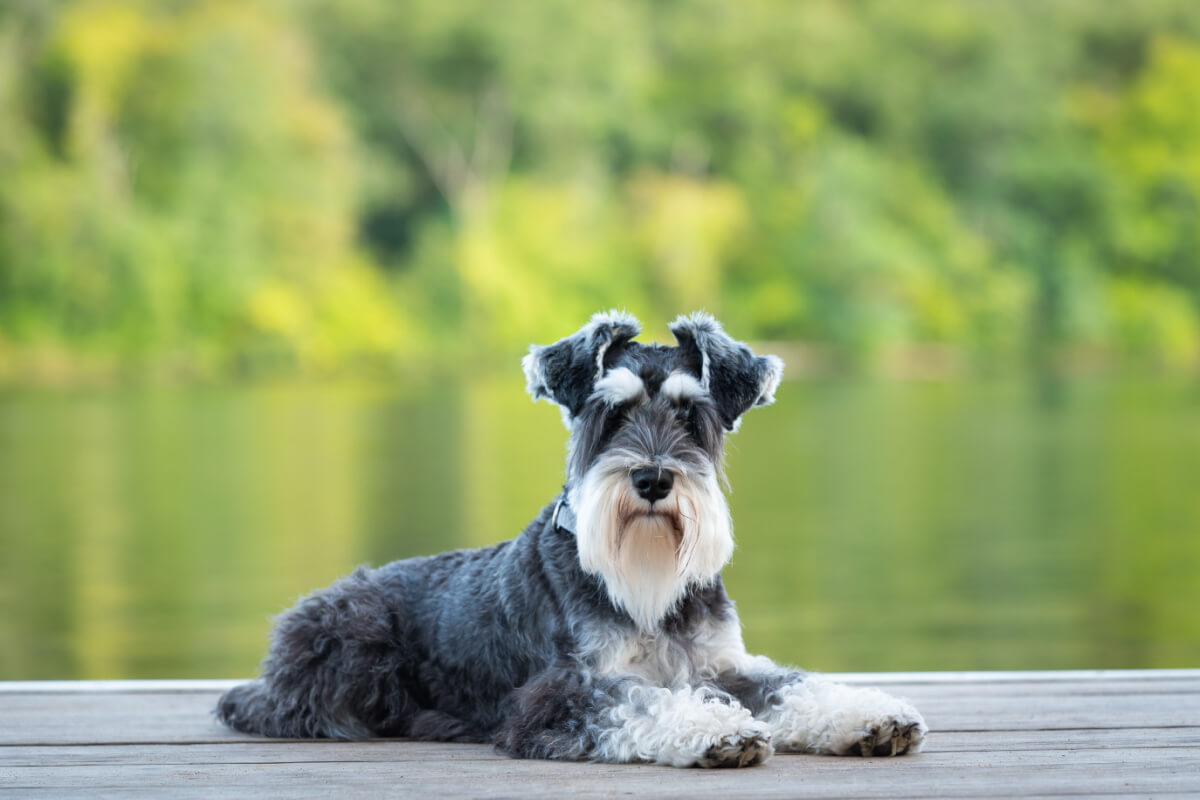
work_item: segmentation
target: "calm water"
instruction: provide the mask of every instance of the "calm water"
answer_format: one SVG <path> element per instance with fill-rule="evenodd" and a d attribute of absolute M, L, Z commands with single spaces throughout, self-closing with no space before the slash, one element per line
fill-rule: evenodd
<path fill-rule="evenodd" d="M 751 412 L 729 446 L 728 467 L 738 550 L 725 578 L 739 606 L 749 646 L 784 661 L 827 670 L 1155 667 L 1200 666 L 1200 387 L 1193 383 L 1076 381 L 1049 392 L 1021 383 L 792 382 L 783 386 L 776 406 Z M 0 394 L 0 679 L 226 677 L 252 674 L 264 648 L 270 617 L 303 593 L 365 563 L 499 541 L 518 532 L 560 484 L 565 438 L 556 408 L 527 401 L 519 374 L 479 382 L 405 387 L 277 387 Z"/>

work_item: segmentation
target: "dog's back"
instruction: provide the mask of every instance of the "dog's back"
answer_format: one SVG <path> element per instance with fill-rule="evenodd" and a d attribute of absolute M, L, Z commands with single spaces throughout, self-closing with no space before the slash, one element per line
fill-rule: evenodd
<path fill-rule="evenodd" d="M 590 612 L 616 615 L 594 578 L 581 574 L 573 536 L 551 524 L 552 506 L 545 508 L 520 537 L 491 547 L 398 561 L 374 570 L 364 568 L 305 598 L 278 618 L 260 678 L 226 692 L 217 706 L 218 719 L 236 730 L 267 736 L 352 738 L 386 736 L 475 741 L 485 741 L 499 722 L 504 698 L 571 647 L 561 611 L 564 604 L 596 606 Z"/>

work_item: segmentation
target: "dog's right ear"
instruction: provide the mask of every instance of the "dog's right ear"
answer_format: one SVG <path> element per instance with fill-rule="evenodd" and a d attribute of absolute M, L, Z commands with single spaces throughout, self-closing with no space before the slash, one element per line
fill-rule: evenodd
<path fill-rule="evenodd" d="M 640 333 L 640 323 L 629 313 L 614 310 L 595 314 L 589 323 L 576 333 L 547 346 L 532 345 L 522 362 L 527 381 L 527 390 L 534 400 L 546 398 L 562 407 L 566 422 L 578 415 L 594 389 L 595 382 L 603 376 L 605 355 L 613 345 L 624 343 Z"/>

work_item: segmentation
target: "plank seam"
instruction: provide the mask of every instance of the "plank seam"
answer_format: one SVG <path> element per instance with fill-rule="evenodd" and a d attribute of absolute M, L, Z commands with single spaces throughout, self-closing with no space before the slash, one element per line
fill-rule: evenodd
<path fill-rule="evenodd" d="M 287 744 L 301 746 L 309 744 L 334 745 L 390 744 L 403 745 L 428 743 L 419 740 L 379 738 L 356 740 L 320 739 L 256 739 L 192 739 L 181 741 L 141 740 L 109 741 L 52 741 L 0 742 L 0 748 L 17 747 L 113 747 L 168 746 L 175 747 L 221 745 L 225 746 L 271 744 Z M 1005 734 L 1069 732 L 1083 732 L 1097 730 L 1096 726 L 1074 726 L 1070 727 L 976 728 L 936 728 L 930 731 L 931 735 L 963 733 L 968 734 Z M 1168 730 L 1195 730 L 1200 734 L 1200 726 L 1185 724 L 1165 724 L 1152 726 L 1142 725 L 1131 728 L 1110 728 L 1106 730 L 1141 731 Z M 454 745 L 459 743 L 433 742 L 427 744 Z"/>
<path fill-rule="evenodd" d="M 1082 683 L 1100 681 L 1151 683 L 1200 679 L 1200 669 L 1117 670 L 1009 671 L 858 673 L 814 673 L 830 679 L 851 683 L 871 683 L 883 685 L 1010 684 L 1015 683 L 1037 684 L 1069 682 Z M 222 691 L 253 678 L 237 679 L 131 680 L 39 681 L 16 681 L 0 682 L 0 693 L 82 693 L 89 692 L 190 693 Z"/>

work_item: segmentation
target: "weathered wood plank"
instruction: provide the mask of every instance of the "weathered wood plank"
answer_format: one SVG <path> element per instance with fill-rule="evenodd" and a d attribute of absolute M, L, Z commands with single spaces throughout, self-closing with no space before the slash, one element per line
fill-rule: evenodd
<path fill-rule="evenodd" d="M 851 682 L 882 685 L 917 702 L 933 728 L 924 754 L 900 759 L 840 759 L 782 755 L 753 770 L 707 772 L 642 766 L 574 764 L 506 759 L 485 746 L 396 741 L 342 742 L 286 742 L 239 736 L 218 726 L 209 713 L 220 691 L 234 682 L 59 684 L 0 685 L 0 793 L 49 798 L 86 792 L 89 797 L 335 796 L 339 799 L 385 795 L 531 797 L 667 796 L 814 797 L 1158 796 L 1200 794 L 1200 670 L 1147 672 L 1027 673 L 1020 681 L 1005 673 L 936 676 L 928 674 L 843 676 Z"/>
<path fill-rule="evenodd" d="M 40 744 L 227 741 L 242 737 L 217 725 L 212 714 L 218 694 L 211 692 L 144 694 L 105 693 L 69 694 L 11 694 L 0 697 L 0 744 Z M 931 685 L 889 688 L 917 703 L 932 730 L 964 731 L 1193 726 L 1200 722 L 1200 692 L 1169 692 L 1150 694 L 1124 694 L 1115 690 L 1104 694 L 1059 694 L 1024 692 L 1014 683 L 1010 692 L 973 695 Z"/>
<path fill-rule="evenodd" d="M 12 746 L 0 747 L 0 767 L 71 766 L 112 766 L 124 764 L 202 765 L 230 763 L 341 762 L 436 763 L 451 764 L 464 760 L 507 760 L 489 746 L 388 740 L 374 740 L 361 742 L 254 740 L 219 743 L 179 744 Z M 1029 731 L 932 733 L 922 755 L 974 752 L 978 753 L 1067 752 L 1091 750 L 1118 751 L 1182 748 L 1200 753 L 1200 726 L 1189 728 L 1133 728 L 1075 731 Z M 1126 757 L 1119 753 L 1109 756 L 1115 760 Z"/>
<path fill-rule="evenodd" d="M 1 779 L 7 788 L 50 796 L 87 787 L 89 796 L 111 794 L 210 797 L 230 794 L 280 796 L 335 794 L 340 797 L 373 796 L 402 793 L 407 796 L 578 797 L 629 795 L 640 797 L 718 796 L 729 797 L 971 797 L 1022 794 L 1162 794 L 1200 791 L 1196 768 L 1197 751 L 1147 751 L 1122 759 L 1096 760 L 1093 755 L 1050 751 L 1039 753 L 927 754 L 901 759 L 840 759 L 780 755 L 758 769 L 730 771 L 673 770 L 663 767 L 493 760 L 355 763 L 331 762 L 192 765 L 184 764 L 4 768 Z"/>

